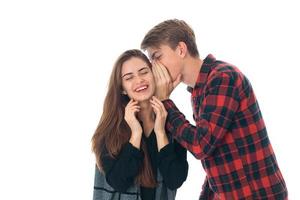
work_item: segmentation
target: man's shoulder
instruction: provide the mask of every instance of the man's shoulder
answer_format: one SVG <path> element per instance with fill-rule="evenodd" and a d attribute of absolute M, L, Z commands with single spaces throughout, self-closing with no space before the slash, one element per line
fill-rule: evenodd
<path fill-rule="evenodd" d="M 221 73 L 219 72 L 226 73 L 241 73 L 241 72 L 236 65 L 229 63 L 224 61 L 216 60 L 214 70 L 215 71 Z"/>
<path fill-rule="evenodd" d="M 216 60 L 215 63 L 215 65 L 211 71 L 211 72 L 209 75 L 208 80 L 209 80 L 221 77 L 230 77 L 230 78 L 235 80 L 238 79 L 242 79 L 244 78 L 244 74 L 242 73 L 238 67 L 233 64 L 226 62 L 218 60 Z"/>
<path fill-rule="evenodd" d="M 239 88 L 244 84 L 247 83 L 248 86 L 248 80 L 244 75 L 235 65 L 228 63 L 220 61 L 216 61 L 219 62 L 211 71 L 208 76 L 207 81 L 207 85 L 206 89 L 219 85 L 224 85 L 224 84 Z"/>

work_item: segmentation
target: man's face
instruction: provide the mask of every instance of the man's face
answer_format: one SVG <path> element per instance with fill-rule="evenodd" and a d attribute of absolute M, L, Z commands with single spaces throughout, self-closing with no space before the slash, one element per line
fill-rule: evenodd
<path fill-rule="evenodd" d="M 150 47 L 146 49 L 146 50 L 151 61 L 159 62 L 164 65 L 167 69 L 170 75 L 172 80 L 174 81 L 179 74 L 181 73 L 182 69 L 182 59 L 179 55 L 179 49 L 177 48 L 174 50 L 167 45 L 160 45 L 160 47 L 158 48 Z"/>

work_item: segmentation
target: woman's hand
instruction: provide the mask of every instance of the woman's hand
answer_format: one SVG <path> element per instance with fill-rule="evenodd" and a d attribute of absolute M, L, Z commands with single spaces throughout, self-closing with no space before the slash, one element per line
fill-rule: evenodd
<path fill-rule="evenodd" d="M 140 105 L 139 107 L 138 102 L 132 99 L 131 99 L 127 105 L 126 104 L 125 110 L 125 114 L 124 118 L 127 123 L 131 129 L 131 130 L 133 133 L 137 133 L 142 132 L 142 128 L 139 122 L 136 117 L 136 113 L 140 111 Z"/>
<path fill-rule="evenodd" d="M 168 140 L 165 130 L 165 124 L 168 112 L 167 114 L 167 112 L 162 102 L 154 96 L 153 96 L 151 100 L 150 101 L 152 107 L 156 116 L 155 118 L 154 131 L 156 135 L 157 139 L 158 150 L 159 150 L 169 143 Z"/>
<path fill-rule="evenodd" d="M 125 108 L 125 114 L 124 118 L 131 130 L 131 137 L 129 142 L 134 146 L 139 149 L 140 147 L 140 143 L 143 131 L 140 123 L 137 119 L 136 117 L 136 113 L 140 111 L 140 107 L 138 104 L 138 102 L 132 99 L 131 99 Z"/>
<path fill-rule="evenodd" d="M 167 116 L 167 112 L 163 104 L 159 99 L 154 96 L 153 96 L 151 100 L 150 101 L 152 107 L 154 111 L 156 118 L 155 116 L 155 120 L 154 129 L 155 133 L 165 133 L 165 124 Z"/>

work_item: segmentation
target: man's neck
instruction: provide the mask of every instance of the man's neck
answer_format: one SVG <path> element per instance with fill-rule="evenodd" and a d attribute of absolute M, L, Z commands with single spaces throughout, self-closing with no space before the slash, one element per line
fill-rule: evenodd
<path fill-rule="evenodd" d="M 188 57 L 190 58 L 186 58 L 186 60 L 185 64 L 183 68 L 182 75 L 182 82 L 189 86 L 193 88 L 195 85 L 201 68 L 204 61 L 199 58 Z"/>

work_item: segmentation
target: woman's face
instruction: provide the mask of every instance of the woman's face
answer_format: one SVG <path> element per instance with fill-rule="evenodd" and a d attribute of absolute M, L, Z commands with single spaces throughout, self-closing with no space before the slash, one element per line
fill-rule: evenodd
<path fill-rule="evenodd" d="M 122 68 L 121 74 L 123 91 L 126 95 L 128 95 L 130 99 L 133 99 L 140 102 L 143 101 L 148 100 L 154 95 L 155 89 L 155 83 L 153 75 L 151 70 L 147 63 L 140 58 L 136 57 L 133 57 L 123 63 Z"/>

